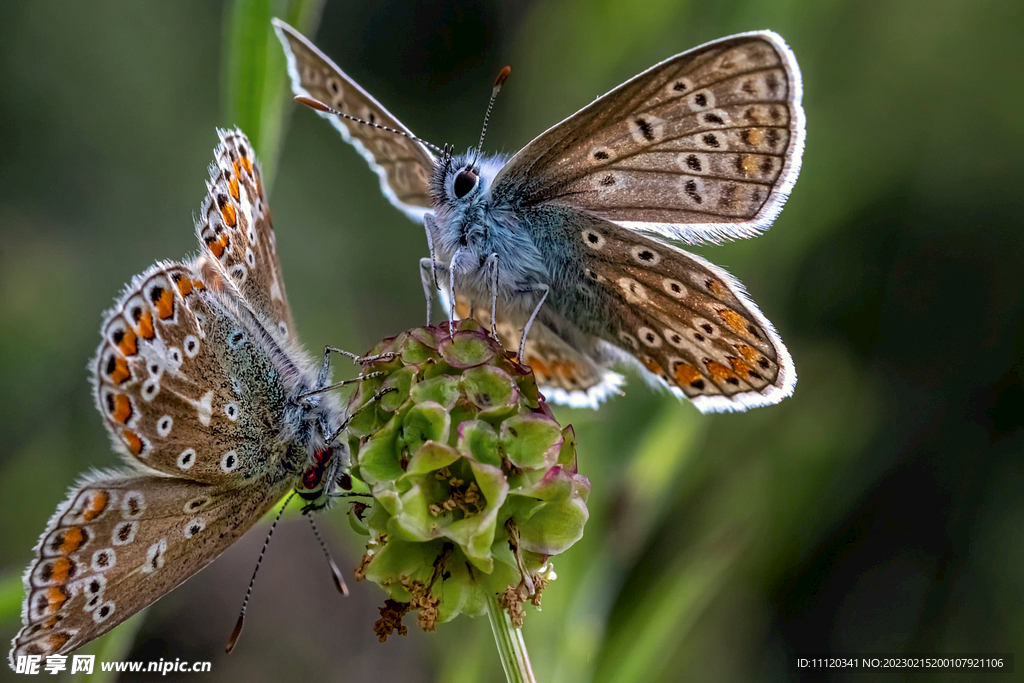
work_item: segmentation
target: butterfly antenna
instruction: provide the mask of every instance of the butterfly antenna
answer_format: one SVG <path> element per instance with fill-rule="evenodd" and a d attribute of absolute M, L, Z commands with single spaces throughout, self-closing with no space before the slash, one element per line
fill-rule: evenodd
<path fill-rule="evenodd" d="M 297 96 L 293 99 L 299 103 L 318 111 L 331 114 L 346 119 L 405 137 L 420 143 L 439 153 L 443 154 L 444 150 L 431 143 L 404 131 L 393 128 L 368 121 L 343 113 L 316 99 L 304 96 Z"/>
<path fill-rule="evenodd" d="M 229 640 L 225 648 L 225 652 L 230 654 L 236 646 L 242 630 L 247 607 L 253 588 L 255 580 L 263 558 L 275 529 L 283 513 L 295 492 L 293 490 L 287 497 L 284 503 L 281 507 L 269 530 L 260 553 L 251 579 L 248 586 L 237 622 Z"/>
<path fill-rule="evenodd" d="M 476 159 L 478 160 L 482 152 L 482 147 L 492 110 L 497 96 L 503 85 L 510 75 L 511 71 L 511 66 L 505 66 L 501 71 L 495 80 L 490 100 L 485 113 L 484 121 L 477 148 Z M 473 164 L 476 165 L 476 160 Z"/>
<path fill-rule="evenodd" d="M 314 534 L 330 566 L 335 585 L 338 590 L 343 596 L 348 597 L 349 591 L 342 574 L 330 554 L 315 522 L 314 518 L 306 512 L 306 516 L 309 521 Z"/>

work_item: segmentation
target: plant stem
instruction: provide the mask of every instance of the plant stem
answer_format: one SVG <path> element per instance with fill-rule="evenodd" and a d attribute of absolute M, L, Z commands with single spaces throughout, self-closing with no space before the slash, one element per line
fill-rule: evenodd
<path fill-rule="evenodd" d="M 487 611 L 492 630 L 508 683 L 536 683 L 523 637 L 520 629 L 514 627 L 506 612 L 498 603 L 496 596 L 489 596 L 487 600 Z"/>

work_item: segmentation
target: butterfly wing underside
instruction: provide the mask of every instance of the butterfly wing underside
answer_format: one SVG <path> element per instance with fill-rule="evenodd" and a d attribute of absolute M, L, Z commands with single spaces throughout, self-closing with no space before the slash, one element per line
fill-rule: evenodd
<path fill-rule="evenodd" d="M 428 186 L 435 159 L 427 148 L 415 140 L 370 126 L 349 121 L 329 113 L 318 111 L 321 116 L 329 120 L 347 142 L 354 146 L 379 176 L 382 191 L 393 204 L 415 220 L 420 221 L 433 206 Z M 411 135 L 410 131 L 295 29 L 275 17 L 272 24 L 285 52 L 293 93 L 319 100 L 344 113 L 369 122 L 402 131 Z"/>
<path fill-rule="evenodd" d="M 258 166 L 249 141 L 240 131 L 219 131 L 220 139 L 196 226 L 202 255 L 184 262 L 159 262 L 133 279 L 103 318 L 100 344 L 91 369 L 95 401 L 114 444 L 132 469 L 90 474 L 76 485 L 48 523 L 24 578 L 23 628 L 15 638 L 10 656 L 64 654 L 95 638 L 173 589 L 220 555 L 296 483 L 280 464 L 285 445 L 280 436 L 290 374 L 303 359 L 292 342 L 294 333 Z"/>
<path fill-rule="evenodd" d="M 96 403 L 117 449 L 132 466 L 214 485 L 261 477 L 270 468 L 276 415 L 283 413 L 285 387 L 281 372 L 300 356 L 281 352 L 295 335 L 285 293 L 267 206 L 254 153 L 247 138 L 239 131 L 219 131 L 221 142 L 216 151 L 205 198 L 196 221 L 196 231 L 205 252 L 189 262 L 160 262 L 135 278 L 104 317 L 92 378 Z"/>
<path fill-rule="evenodd" d="M 613 322 L 597 335 L 636 358 L 647 371 L 676 394 L 690 399 L 701 412 L 732 411 L 773 404 L 790 395 L 797 379 L 790 354 L 768 320 L 746 294 L 742 284 L 720 268 L 695 255 L 582 212 L 567 223 L 575 234 L 568 236 L 584 268 L 584 280 L 579 284 L 578 299 L 605 308 L 599 320 Z"/>
<path fill-rule="evenodd" d="M 801 105 L 801 77 L 795 58 L 780 36 L 767 30 L 717 40 L 666 60 L 621 85 L 539 136 L 511 159 L 494 180 L 494 195 L 521 197 L 525 206 L 552 202 L 573 205 L 629 228 L 658 232 L 688 242 L 753 236 L 771 225 L 794 184 L 800 167 L 804 138 L 804 116 Z"/>
<path fill-rule="evenodd" d="M 272 227 L 271 215 L 255 153 L 247 137 L 239 131 L 219 130 L 220 143 L 216 150 L 214 162 L 210 165 L 207 198 L 203 201 L 196 223 L 197 236 L 206 256 L 233 286 L 232 294 L 241 300 L 280 341 L 295 340 L 296 333 L 276 248 L 276 237 Z"/>
<path fill-rule="evenodd" d="M 23 627 L 14 640 L 11 655 L 12 666 L 18 656 L 64 654 L 96 638 L 172 590 L 215 559 L 267 512 L 287 492 L 289 481 L 260 481 L 241 488 L 220 487 L 191 481 L 116 471 L 93 474 L 72 490 L 51 519 L 35 550 L 36 556 L 23 577 L 26 598 L 22 613 Z"/>
<path fill-rule="evenodd" d="M 116 449 L 132 466 L 214 485 L 262 476 L 269 464 L 267 436 L 277 431 L 270 417 L 283 411 L 281 392 L 254 388 L 275 375 L 275 362 L 256 341 L 261 329 L 238 320 L 239 305 L 224 291 L 218 291 L 218 276 L 200 270 L 200 263 L 162 262 L 136 277 L 103 320 L 102 340 L 93 363 L 92 379 L 96 403 Z"/>

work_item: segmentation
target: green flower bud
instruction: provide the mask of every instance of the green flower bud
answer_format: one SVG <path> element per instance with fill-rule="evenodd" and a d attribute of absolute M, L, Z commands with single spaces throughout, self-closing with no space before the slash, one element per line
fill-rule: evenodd
<path fill-rule="evenodd" d="M 357 503 L 349 510 L 353 528 L 371 538 L 356 576 L 378 583 L 389 595 L 375 628 L 382 641 L 393 631 L 403 635 L 402 615 L 416 610 L 420 627 L 428 630 L 461 614 L 483 615 L 488 596 L 496 596 L 515 621 L 521 624 L 524 600 L 539 605 L 540 591 L 553 574 L 549 560 L 581 539 L 588 514 L 589 480 L 577 473 L 574 435 L 570 426 L 561 429 L 538 390 L 532 372 L 509 357 L 478 322 L 463 319 L 449 337 L 448 326 L 417 328 L 380 343 L 369 354 L 387 356 L 364 367 L 377 375 L 364 380 L 348 405 L 353 416 L 348 432 L 352 456 L 351 475 L 367 484 L 373 497 L 372 504 Z"/>

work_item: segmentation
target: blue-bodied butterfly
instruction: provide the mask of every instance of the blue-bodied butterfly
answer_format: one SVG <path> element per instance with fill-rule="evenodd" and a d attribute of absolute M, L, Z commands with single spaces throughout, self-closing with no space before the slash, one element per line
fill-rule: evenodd
<path fill-rule="evenodd" d="M 477 148 L 457 156 L 445 151 L 438 156 L 297 31 L 275 18 L 274 27 L 285 49 L 293 92 L 320 111 L 369 162 L 390 202 L 425 226 L 432 257 L 420 263 L 425 283 L 435 279 L 459 316 L 491 319 L 505 347 L 517 344 L 550 400 L 591 407 L 623 382 L 610 366 L 630 362 L 706 412 L 739 410 L 776 403 L 792 393 L 796 379 L 792 359 L 778 335 L 736 279 L 718 267 L 663 240 L 697 242 L 756 236 L 774 221 L 798 176 L 805 134 L 800 71 L 791 50 L 776 33 L 760 30 L 719 39 L 665 60 L 604 95 L 533 140 L 512 158 L 482 156 Z M 519 333 L 530 330 L 523 345 Z"/>

